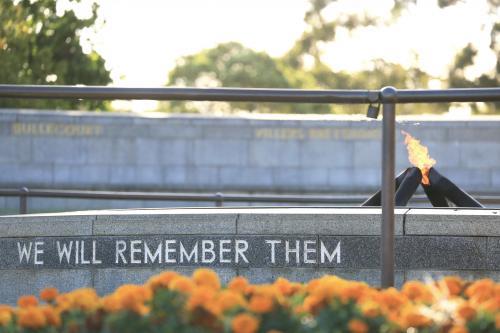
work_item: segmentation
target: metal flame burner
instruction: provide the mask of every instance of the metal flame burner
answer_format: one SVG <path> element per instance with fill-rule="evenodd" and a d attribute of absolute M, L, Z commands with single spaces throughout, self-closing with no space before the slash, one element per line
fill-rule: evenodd
<path fill-rule="evenodd" d="M 422 186 L 427 197 L 434 207 L 448 207 L 452 206 L 461 207 L 485 207 L 465 191 L 460 188 L 446 177 L 442 175 L 434 168 L 430 168 L 428 176 L 430 181 L 430 185 L 422 184 L 422 173 L 420 169 L 416 167 L 409 167 L 398 175 L 395 180 L 395 206 L 406 206 L 420 184 Z M 364 202 L 360 206 L 381 206 L 381 191 L 379 190 Z"/>

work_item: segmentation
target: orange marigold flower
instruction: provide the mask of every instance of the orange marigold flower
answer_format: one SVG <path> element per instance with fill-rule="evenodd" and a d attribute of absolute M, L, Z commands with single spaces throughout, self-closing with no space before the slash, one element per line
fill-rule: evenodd
<path fill-rule="evenodd" d="M 283 295 L 287 296 L 291 295 L 298 290 L 297 285 L 293 283 L 292 283 L 286 279 L 281 277 L 280 277 L 274 282 L 273 286 Z"/>
<path fill-rule="evenodd" d="M 473 299 L 477 302 L 481 302 L 487 299 L 494 294 L 495 286 L 495 282 L 490 279 L 482 279 L 474 282 L 466 289 L 465 293 L 469 298 Z"/>
<path fill-rule="evenodd" d="M 451 327 L 451 329 L 447 332 L 450 333 L 468 333 L 468 329 L 464 326 L 459 325 L 455 325 Z"/>
<path fill-rule="evenodd" d="M 25 308 L 29 307 L 36 306 L 38 305 L 38 301 L 36 297 L 32 295 L 24 295 L 26 296 L 22 296 L 19 298 L 17 303 L 20 308 Z"/>
<path fill-rule="evenodd" d="M 373 318 L 379 315 L 380 315 L 380 309 L 378 304 L 373 301 L 369 300 L 366 301 L 360 304 L 361 310 L 364 316 L 369 318 Z"/>
<path fill-rule="evenodd" d="M 335 276 L 325 276 L 319 279 L 317 283 L 310 284 L 306 289 L 309 293 L 318 295 L 322 295 L 327 301 L 334 297 L 339 295 L 340 291 L 346 286 L 347 283 L 348 282 Z"/>
<path fill-rule="evenodd" d="M 179 274 L 175 272 L 171 271 L 167 271 L 157 275 L 151 277 L 146 284 L 154 290 L 161 287 L 165 288 L 169 287 L 170 282 L 175 278 L 179 276 Z"/>
<path fill-rule="evenodd" d="M 208 287 L 202 286 L 200 287 L 196 287 L 191 293 L 188 300 L 186 305 L 188 310 L 192 311 L 198 307 L 203 307 L 206 305 L 210 306 L 214 302 L 215 296 L 215 291 Z"/>
<path fill-rule="evenodd" d="M 0 305 L 0 326 L 4 326 L 9 323 L 12 319 L 12 317 L 13 309 L 10 307 L 6 305 Z"/>
<path fill-rule="evenodd" d="M 67 294 L 61 294 L 56 297 L 55 301 L 57 309 L 62 312 L 70 310 L 72 305 L 71 297 Z"/>
<path fill-rule="evenodd" d="M 99 298 L 94 289 L 90 288 L 83 288 L 72 291 L 71 293 L 65 294 L 68 296 L 70 303 L 70 308 L 83 310 L 86 311 L 90 311 L 96 309 L 99 305 Z M 57 300 L 60 298 L 56 298 L 56 302 Z"/>
<path fill-rule="evenodd" d="M 445 285 L 447 289 L 449 294 L 453 296 L 456 296 L 460 294 L 463 288 L 464 284 L 463 280 L 460 277 L 456 276 L 447 276 L 442 279 L 442 281 Z"/>
<path fill-rule="evenodd" d="M 325 305 L 324 299 L 322 296 L 314 294 L 315 295 L 310 295 L 305 298 L 303 302 L 303 310 L 310 313 L 315 314 Z"/>
<path fill-rule="evenodd" d="M 256 294 L 251 297 L 249 305 L 249 309 L 254 312 L 257 313 L 266 313 L 272 311 L 274 304 L 273 300 L 270 296 L 266 295 Z"/>
<path fill-rule="evenodd" d="M 151 299 L 152 293 L 150 289 L 145 286 L 139 285 L 130 285 L 121 285 L 114 293 L 118 300 L 121 308 L 127 310 L 143 315 L 148 312 L 148 308 L 143 304 L 147 301 Z"/>
<path fill-rule="evenodd" d="M 114 294 L 112 294 L 104 297 L 100 300 L 101 304 L 101 306 L 106 312 L 113 313 L 122 310 L 122 306 L 119 297 Z"/>
<path fill-rule="evenodd" d="M 407 301 L 406 296 L 400 293 L 394 288 L 391 287 L 376 294 L 376 298 L 383 308 L 390 311 L 398 309 L 402 307 Z"/>
<path fill-rule="evenodd" d="M 491 298 L 481 303 L 480 307 L 486 311 L 493 312 L 491 313 L 495 313 L 500 310 L 500 295 L 496 295 Z"/>
<path fill-rule="evenodd" d="M 184 276 L 179 276 L 175 278 L 174 278 L 169 285 L 169 288 L 173 290 L 179 291 L 185 293 L 189 293 L 193 290 L 195 286 L 193 282 L 188 278 Z"/>
<path fill-rule="evenodd" d="M 204 268 L 200 268 L 202 269 L 197 269 L 193 274 L 193 280 L 195 284 L 200 285 L 207 286 L 216 290 L 220 289 L 220 281 L 218 275 L 212 270 Z"/>
<path fill-rule="evenodd" d="M 320 281 L 319 279 L 313 279 L 309 281 L 305 287 L 306 291 L 310 293 L 311 292 L 316 289 L 317 286 L 319 285 Z"/>
<path fill-rule="evenodd" d="M 419 281 L 409 281 L 404 284 L 402 288 L 401 293 L 408 297 L 411 300 L 417 302 L 423 302 L 427 303 L 432 301 L 433 298 L 431 293 L 425 284 Z"/>
<path fill-rule="evenodd" d="M 364 322 L 358 319 L 351 319 L 350 321 L 349 319 L 348 326 L 349 332 L 354 333 L 364 333 L 368 332 L 369 328 L 367 324 Z"/>
<path fill-rule="evenodd" d="M 34 306 L 29 307 L 22 308 L 17 312 L 18 322 L 19 326 L 24 327 L 22 328 L 36 329 L 44 327 L 48 323 L 42 309 Z"/>
<path fill-rule="evenodd" d="M 238 277 L 234 277 L 228 284 L 227 287 L 232 290 L 237 291 L 244 294 L 249 286 L 248 280 L 242 276 L 236 276 Z"/>
<path fill-rule="evenodd" d="M 500 313 L 497 313 L 495 316 L 495 328 L 498 330 L 500 330 Z"/>
<path fill-rule="evenodd" d="M 432 321 L 427 317 L 417 311 L 413 310 L 410 310 L 404 314 L 404 323 L 405 323 L 407 327 L 412 327 L 417 328 L 424 327 L 430 325 Z"/>
<path fill-rule="evenodd" d="M 58 290 L 55 288 L 44 288 L 40 293 L 40 299 L 46 302 L 50 302 L 54 301 L 59 294 Z"/>
<path fill-rule="evenodd" d="M 46 320 L 47 324 L 56 327 L 60 326 L 61 322 L 61 320 L 59 312 L 54 309 L 53 307 L 49 306 L 45 306 L 41 308 Z"/>
<path fill-rule="evenodd" d="M 255 333 L 258 329 L 259 325 L 259 321 L 254 316 L 244 313 L 243 313 L 234 317 L 232 321 L 231 325 L 233 332 L 238 333 Z"/>
<path fill-rule="evenodd" d="M 352 300 L 357 301 L 362 297 L 367 287 L 368 286 L 363 283 L 355 282 L 353 282 L 346 285 L 346 286 L 339 290 L 339 295 L 341 299 L 343 302 L 347 302 L 348 300 Z"/>
<path fill-rule="evenodd" d="M 245 306 L 246 302 L 243 296 L 237 292 L 229 289 L 221 292 L 217 297 L 217 301 L 222 311 L 228 310 L 238 306 Z"/>
<path fill-rule="evenodd" d="M 473 307 L 466 303 L 462 304 L 457 308 L 457 313 L 459 317 L 467 321 L 471 320 L 472 319 L 475 317 L 477 312 L 476 311 Z"/>

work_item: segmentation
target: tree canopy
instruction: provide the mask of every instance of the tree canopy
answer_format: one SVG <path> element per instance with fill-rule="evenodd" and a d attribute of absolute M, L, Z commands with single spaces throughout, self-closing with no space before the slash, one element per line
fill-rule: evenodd
<path fill-rule="evenodd" d="M 323 59 L 323 51 L 329 43 L 334 42 L 338 28 L 353 30 L 369 26 L 391 25 L 416 0 L 395 0 L 390 18 L 373 17 L 366 13 L 343 15 L 336 15 L 334 19 L 325 19 L 324 10 L 336 0 L 309 0 L 310 7 L 303 17 L 307 27 L 288 52 L 282 57 L 272 58 L 264 53 L 253 51 L 237 43 L 227 43 L 181 58 L 169 76 L 168 85 L 205 86 L 209 85 L 233 87 L 268 87 L 272 88 L 285 87 L 305 89 L 377 89 L 383 86 L 392 85 L 401 88 L 428 88 L 432 76 L 415 66 L 406 69 L 401 65 L 387 62 L 381 59 L 373 59 L 372 68 L 356 72 L 333 71 Z M 444 83 L 448 87 L 487 87 L 498 86 L 500 70 L 500 45 L 496 42 L 500 28 L 500 21 L 493 25 L 491 33 L 491 48 L 497 55 L 496 73 L 485 73 L 472 80 L 468 79 L 464 73 L 468 67 L 474 65 L 477 51 L 473 44 L 466 45 L 462 51 L 458 53 L 450 68 Z M 362 110 L 351 107 L 318 105 L 245 105 L 232 103 L 230 107 L 251 110 L 282 112 L 314 112 L 325 113 L 329 112 L 340 113 L 358 111 Z M 407 113 L 438 112 L 446 110 L 447 106 L 431 105 L 406 105 L 401 107 L 399 112 Z M 441 8 L 456 5 L 460 1 L 454 0 L 435 0 Z M 488 0 L 491 13 L 498 8 L 498 0 Z M 179 106 L 183 105 L 183 110 L 196 110 L 196 108 L 187 108 L 181 103 L 176 103 L 173 109 L 179 112 Z M 485 112 L 496 112 L 495 106 L 491 105 Z"/>
<path fill-rule="evenodd" d="M 169 74 L 169 83 L 179 86 L 212 87 L 236 87 L 259 88 L 263 87 L 280 88 L 291 88 L 290 84 L 284 74 L 279 68 L 277 62 L 264 52 L 257 52 L 235 42 L 231 42 L 218 45 L 211 49 L 204 50 L 196 54 L 187 56 L 179 59 L 178 64 Z M 257 108 L 255 103 L 231 103 L 232 108 L 250 110 Z M 174 102 L 171 104 L 175 111 L 192 111 L 190 104 Z M 205 103 L 205 105 L 215 105 L 220 108 L 220 103 Z M 267 107 L 263 105 L 258 105 L 261 109 Z"/>
<path fill-rule="evenodd" d="M 0 2 L 0 62 L 2 66 L 0 73 L 0 82 L 7 84 L 44 84 L 73 85 L 77 84 L 94 85 L 104 85 L 110 82 L 110 73 L 105 67 L 103 58 L 94 51 L 87 53 L 83 50 L 80 39 L 81 30 L 92 28 L 97 18 L 97 4 L 93 2 L 92 15 L 88 18 L 78 18 L 72 9 L 58 10 L 56 0 L 5 0 Z M 48 100 L 5 100 L 0 100 L 0 106 L 19 107 L 60 108 L 83 108 L 94 109 L 103 107 L 103 102 Z"/>

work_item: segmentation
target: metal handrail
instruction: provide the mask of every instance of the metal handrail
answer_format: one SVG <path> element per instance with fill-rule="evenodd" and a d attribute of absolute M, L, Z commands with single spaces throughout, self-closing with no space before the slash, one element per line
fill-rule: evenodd
<path fill-rule="evenodd" d="M 494 102 L 500 100 L 500 88 L 461 88 L 441 90 L 401 89 L 383 92 L 382 90 L 322 90 L 234 88 L 182 88 L 172 87 L 150 88 L 124 87 L 90 86 L 25 85 L 18 85 L 0 84 L 0 98 L 35 98 L 58 99 L 85 99 L 108 100 L 118 99 L 131 100 L 180 100 L 203 101 L 273 102 L 286 103 L 362 104 L 391 102 L 396 103 L 433 103 L 456 102 Z"/>
<path fill-rule="evenodd" d="M 126 88 L 111 87 L 59 86 L 6 85 L 0 85 L 0 98 L 42 98 L 65 99 L 97 99 L 101 100 L 122 99 L 184 100 L 193 101 L 229 101 L 254 102 L 322 103 L 349 103 L 366 104 L 373 103 L 382 104 L 383 114 L 382 129 L 382 186 L 381 261 L 381 283 L 382 287 L 394 286 L 394 225 L 395 221 L 394 212 L 395 206 L 394 195 L 395 183 L 394 179 L 395 169 L 395 126 L 396 104 L 401 103 L 481 102 L 500 102 L 500 88 L 479 88 L 436 90 L 417 90 L 405 89 L 401 90 L 391 87 L 385 87 L 379 90 L 308 90 L 286 89 L 252 89 L 230 88 Z M 377 117 L 378 109 L 374 114 L 371 110 L 370 116 Z"/>
<path fill-rule="evenodd" d="M 224 193 L 220 192 L 212 193 L 170 192 L 121 191 L 72 190 L 56 189 L 30 189 L 26 187 L 18 189 L 0 189 L 0 197 L 19 197 L 20 201 L 19 208 L 19 214 L 28 214 L 28 204 L 26 199 L 30 197 L 49 198 L 62 198 L 81 199 L 114 200 L 177 201 L 210 202 L 214 202 L 216 207 L 222 207 L 225 202 L 271 203 L 308 204 L 360 204 L 371 194 L 313 195 L 300 194 L 295 195 L 291 194 L 256 194 Z M 478 194 L 473 196 L 483 204 L 500 204 L 500 194 L 496 194 L 482 195 Z M 412 197 L 411 202 L 420 203 L 428 202 L 428 198 L 424 195 L 416 195 Z"/>

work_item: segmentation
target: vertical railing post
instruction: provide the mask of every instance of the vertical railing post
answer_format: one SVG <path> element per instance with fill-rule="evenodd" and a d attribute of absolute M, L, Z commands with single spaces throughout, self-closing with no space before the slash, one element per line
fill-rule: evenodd
<path fill-rule="evenodd" d="M 397 100 L 397 90 L 392 87 L 386 87 L 381 90 L 381 98 L 383 105 L 383 121 L 382 144 L 382 195 L 381 199 L 382 203 L 381 242 L 381 286 L 384 288 L 394 286 L 395 255 L 394 252 L 394 231 L 395 217 L 394 213 L 395 203 L 395 113 L 395 104 Z"/>
<path fill-rule="evenodd" d="M 18 190 L 20 191 L 19 198 L 19 214 L 27 214 L 28 212 L 28 196 L 29 190 L 27 187 L 23 187 Z"/>
<path fill-rule="evenodd" d="M 217 207 L 221 207 L 223 206 L 224 198 L 222 193 L 221 192 L 217 192 L 215 195 L 216 199 L 215 200 L 215 206 Z"/>

